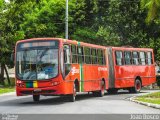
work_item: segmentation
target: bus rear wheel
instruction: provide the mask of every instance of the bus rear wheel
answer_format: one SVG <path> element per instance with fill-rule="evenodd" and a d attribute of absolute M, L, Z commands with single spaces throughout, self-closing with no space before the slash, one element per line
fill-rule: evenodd
<path fill-rule="evenodd" d="M 73 89 L 73 94 L 70 94 L 69 97 L 69 101 L 71 102 L 75 102 L 76 96 L 76 84 L 74 82 Z"/>
<path fill-rule="evenodd" d="M 40 99 L 40 95 L 33 95 L 33 100 L 34 102 L 38 102 Z"/>
<path fill-rule="evenodd" d="M 136 79 L 135 82 L 134 87 L 130 88 L 129 91 L 131 93 L 139 93 L 141 91 L 142 85 L 141 81 L 138 79 Z"/>

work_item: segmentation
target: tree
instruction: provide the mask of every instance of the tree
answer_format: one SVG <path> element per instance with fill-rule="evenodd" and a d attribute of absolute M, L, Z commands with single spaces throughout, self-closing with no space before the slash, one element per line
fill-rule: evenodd
<path fill-rule="evenodd" d="M 22 39 L 24 38 L 24 34 L 23 31 L 19 31 L 20 27 L 20 25 L 23 21 L 24 14 L 30 10 L 32 6 L 34 6 L 35 1 L 34 3 L 32 0 L 11 0 L 9 1 L 11 2 L 7 3 L 3 0 L 1 0 L 0 5 L 0 31 L 0 47 L 1 45 L 0 52 L 1 56 L 4 56 L 0 58 L 1 69 L 0 80 L 1 83 L 4 84 L 4 70 L 5 70 L 7 74 L 6 64 L 9 67 L 13 67 L 13 61 L 10 60 L 10 56 L 13 51 L 15 43 L 17 40 Z M 10 83 L 9 76 L 8 78 L 8 82 Z"/>
<path fill-rule="evenodd" d="M 25 20 L 25 22 L 21 24 L 21 30 L 25 32 L 25 38 L 42 37 L 64 37 L 65 27 L 65 0 L 42 0 L 44 1 L 40 1 L 39 5 L 35 6 L 32 12 L 30 13 L 25 14 L 24 18 Z M 69 12 L 73 12 L 75 10 L 74 5 L 75 4 L 74 1 L 76 0 L 72 0 L 72 4 L 70 1 L 69 4 Z M 72 23 L 73 21 L 73 17 L 69 15 L 69 23 Z M 71 27 L 71 24 L 69 24 L 69 27 Z M 69 32 L 71 32 L 70 30 Z"/>
<path fill-rule="evenodd" d="M 141 8 L 147 12 L 147 16 L 145 21 L 146 21 L 148 28 L 149 29 L 146 29 L 148 35 L 147 36 L 149 40 L 149 43 L 144 46 L 149 47 L 150 47 L 154 49 L 155 56 L 156 60 L 158 60 L 159 62 L 160 57 L 160 53 L 159 49 L 160 45 L 160 36 L 159 38 L 160 31 L 159 26 L 160 28 L 160 18 L 159 20 L 160 14 L 159 15 L 160 9 L 160 1 L 158 0 L 141 0 Z"/>
<path fill-rule="evenodd" d="M 147 15 L 146 22 L 149 23 L 153 21 L 159 17 L 160 16 L 159 11 L 160 13 L 160 0 L 141 0 L 141 5 L 142 9 L 147 9 L 148 13 Z"/>

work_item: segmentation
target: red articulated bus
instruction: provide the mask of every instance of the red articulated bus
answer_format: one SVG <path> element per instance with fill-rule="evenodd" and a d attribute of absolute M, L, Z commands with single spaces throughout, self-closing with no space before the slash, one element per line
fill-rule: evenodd
<path fill-rule="evenodd" d="M 108 61 L 109 73 L 109 80 L 108 93 L 115 93 L 119 90 L 118 89 L 124 88 L 122 89 L 127 89 L 130 91 L 128 92 L 135 93 L 140 92 L 141 88 L 141 87 L 149 85 L 156 82 L 155 67 L 154 61 L 154 57 L 153 50 L 148 48 L 143 48 L 117 47 L 109 47 L 107 48 L 109 63 Z"/>
<path fill-rule="evenodd" d="M 155 71 L 153 51 L 152 49 L 142 48 L 135 48 L 113 47 L 107 47 L 96 45 L 80 42 L 58 38 L 33 38 L 35 39 L 30 39 L 18 41 L 16 45 L 15 63 L 16 65 L 16 88 L 17 96 L 29 95 L 33 95 L 33 101 L 40 101 L 40 95 L 67 95 L 70 101 L 75 102 L 76 92 L 93 92 L 93 95 L 102 97 L 106 89 L 110 93 L 116 93 L 120 89 L 127 89 L 131 92 L 140 92 L 142 86 L 150 85 L 156 81 L 155 76 Z"/>
<path fill-rule="evenodd" d="M 39 101 L 41 95 L 68 95 L 70 101 L 75 101 L 76 92 L 88 92 L 92 91 L 94 95 L 99 96 L 103 96 L 105 89 L 108 89 L 108 78 L 107 65 L 106 67 L 107 62 L 106 55 L 107 51 L 106 47 L 69 40 L 58 38 L 38 38 L 34 39 L 22 40 L 16 43 L 16 56 L 15 54 L 16 61 L 16 86 L 17 96 L 29 95 L 33 95 L 33 101 Z"/>

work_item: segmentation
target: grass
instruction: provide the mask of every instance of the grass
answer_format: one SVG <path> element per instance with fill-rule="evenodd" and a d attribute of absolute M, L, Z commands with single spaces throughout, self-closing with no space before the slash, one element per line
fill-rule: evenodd
<path fill-rule="evenodd" d="M 0 94 L 9 93 L 10 92 L 14 92 L 15 90 L 15 86 L 14 79 L 12 80 L 11 78 L 11 85 L 8 85 L 7 80 L 5 80 L 5 85 L 1 85 L 0 83 Z"/>
<path fill-rule="evenodd" d="M 0 94 L 2 94 L 10 92 L 14 92 L 15 91 L 15 87 L 0 87 Z"/>
<path fill-rule="evenodd" d="M 145 102 L 156 104 L 159 104 L 160 106 L 160 92 L 154 92 L 156 93 L 152 93 L 147 95 L 137 97 L 136 100 L 140 101 Z"/>

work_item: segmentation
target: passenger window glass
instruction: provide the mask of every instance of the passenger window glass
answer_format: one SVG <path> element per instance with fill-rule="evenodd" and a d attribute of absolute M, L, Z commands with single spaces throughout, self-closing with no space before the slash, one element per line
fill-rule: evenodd
<path fill-rule="evenodd" d="M 83 51 L 83 47 L 78 47 L 78 63 L 84 63 L 84 56 Z"/>
<path fill-rule="evenodd" d="M 117 51 L 115 52 L 116 54 L 116 64 L 119 65 L 123 65 L 123 58 L 122 60 L 123 56 L 121 51 Z"/>
<path fill-rule="evenodd" d="M 85 63 L 87 64 L 91 64 L 91 58 L 90 55 L 91 57 L 90 52 L 90 48 L 85 48 L 87 47 L 84 48 L 85 54 Z"/>
<path fill-rule="evenodd" d="M 103 51 L 102 49 L 102 51 L 103 63 L 104 66 L 106 63 L 105 55 Z"/>
<path fill-rule="evenodd" d="M 124 52 L 125 65 L 130 65 L 131 63 L 131 52 L 127 51 Z"/>
<path fill-rule="evenodd" d="M 140 61 L 141 65 L 145 65 L 145 52 L 141 52 L 139 53 L 140 55 Z"/>
<path fill-rule="evenodd" d="M 92 64 L 97 64 L 97 55 L 96 57 L 97 53 L 96 49 L 92 49 Z"/>
<path fill-rule="evenodd" d="M 71 60 L 70 47 L 69 45 L 64 45 L 64 63 L 66 64 L 70 64 L 71 63 L 70 60 Z"/>
<path fill-rule="evenodd" d="M 133 57 L 133 63 L 134 65 L 138 65 L 139 64 L 138 57 L 138 52 L 133 52 L 132 57 L 133 55 L 132 59 Z"/>
<path fill-rule="evenodd" d="M 151 52 L 147 52 L 147 59 L 148 65 L 149 65 L 153 64 L 152 57 L 152 53 Z"/>
<path fill-rule="evenodd" d="M 77 48 L 76 50 L 77 46 L 73 45 L 71 46 L 72 58 L 72 63 L 77 63 Z"/>
<path fill-rule="evenodd" d="M 65 76 L 67 76 L 71 69 L 71 61 L 70 63 L 71 59 L 70 46 L 68 45 L 64 45 L 63 48 L 64 58 L 65 72 Z"/>

